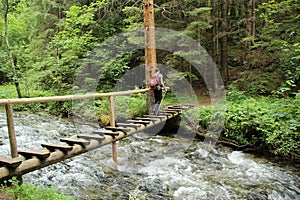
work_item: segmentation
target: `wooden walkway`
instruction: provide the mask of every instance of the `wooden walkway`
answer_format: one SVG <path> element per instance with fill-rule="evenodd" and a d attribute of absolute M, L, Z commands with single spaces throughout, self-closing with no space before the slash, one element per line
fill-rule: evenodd
<path fill-rule="evenodd" d="M 180 106 L 169 106 L 166 110 L 161 110 L 159 116 L 151 115 L 145 115 L 144 117 L 129 119 L 122 123 L 118 123 L 116 127 L 108 127 L 86 134 L 79 134 L 74 138 L 61 138 L 59 144 L 49 144 L 47 143 L 41 144 L 41 150 L 18 150 L 18 156 L 13 158 L 0 158 L 0 182 L 13 176 L 18 176 L 50 165 L 95 149 L 108 144 L 116 142 L 116 141 L 157 125 L 179 115 L 186 107 Z"/>

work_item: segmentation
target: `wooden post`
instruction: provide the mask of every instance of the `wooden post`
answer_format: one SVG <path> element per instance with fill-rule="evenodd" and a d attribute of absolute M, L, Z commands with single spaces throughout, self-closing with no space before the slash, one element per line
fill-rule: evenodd
<path fill-rule="evenodd" d="M 114 97 L 112 96 L 110 96 L 110 125 L 111 127 L 115 127 L 116 126 L 115 121 L 114 103 Z M 115 161 L 116 166 L 118 165 L 117 154 L 117 146 L 116 142 L 113 142 L 112 145 L 112 156 L 114 163 Z"/>
<path fill-rule="evenodd" d="M 12 158 L 18 157 L 17 143 L 16 138 L 14 126 L 13 112 L 12 105 L 10 104 L 6 104 L 5 106 L 6 110 L 7 122 L 9 138 L 10 141 L 11 153 Z"/>
<path fill-rule="evenodd" d="M 7 122 L 9 138 L 11 151 L 11 157 L 14 158 L 18 157 L 18 154 L 17 143 L 15 131 L 14 124 L 13 113 L 12 104 L 6 104 L 5 106 L 6 112 Z M 22 175 L 17 175 L 17 179 L 21 182 L 19 183 L 23 183 L 23 180 Z"/>
<path fill-rule="evenodd" d="M 154 0 L 144 0 L 144 18 L 145 38 L 145 56 L 146 72 L 145 70 L 146 76 L 146 84 L 147 88 L 149 87 L 150 83 L 151 75 L 155 72 L 155 68 L 157 67 L 156 53 L 155 36 L 155 32 L 154 11 Z M 147 106 L 148 112 L 154 102 L 154 98 L 152 92 L 148 93 L 147 94 Z"/>

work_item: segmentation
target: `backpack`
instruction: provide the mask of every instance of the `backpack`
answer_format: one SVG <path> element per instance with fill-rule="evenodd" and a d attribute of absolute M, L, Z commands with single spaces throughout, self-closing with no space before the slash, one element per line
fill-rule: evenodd
<path fill-rule="evenodd" d="M 150 90 L 156 90 L 158 85 L 157 74 L 153 74 L 150 81 Z"/>

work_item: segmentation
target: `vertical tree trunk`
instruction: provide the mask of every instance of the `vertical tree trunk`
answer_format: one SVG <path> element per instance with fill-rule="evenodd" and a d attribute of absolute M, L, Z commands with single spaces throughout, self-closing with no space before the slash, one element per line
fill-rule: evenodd
<path fill-rule="evenodd" d="M 227 34 L 228 24 L 228 18 L 227 20 L 228 15 L 228 11 L 227 0 L 222 0 L 222 10 L 221 14 L 222 16 L 221 33 L 222 33 L 221 40 L 221 72 L 223 80 L 226 83 L 228 80 L 228 43 L 227 38 L 228 38 Z"/>
<path fill-rule="evenodd" d="M 252 38 L 251 45 L 254 45 L 255 41 L 254 43 L 255 38 L 256 28 L 256 18 L 255 14 L 256 2 L 255 0 L 252 0 L 252 32 L 251 30 Z"/>
<path fill-rule="evenodd" d="M 156 55 L 155 34 L 154 12 L 154 4 L 153 0 L 144 0 L 144 18 L 145 38 L 145 51 L 146 77 L 146 86 L 149 87 L 151 76 L 155 71 L 156 65 L 157 67 Z M 147 95 L 147 108 L 149 112 L 151 110 L 150 109 L 154 102 L 154 98 L 152 92 L 148 92 Z"/>
<path fill-rule="evenodd" d="M 216 11 L 216 7 L 215 0 L 211 0 L 211 19 L 212 23 L 211 21 L 212 27 L 212 58 L 214 62 L 217 62 L 217 25 L 216 18 L 217 20 Z"/>
<path fill-rule="evenodd" d="M 250 52 L 250 48 L 252 44 L 253 41 L 254 43 L 253 34 L 254 34 L 253 27 L 253 17 L 254 11 L 253 4 L 253 0 L 244 0 L 245 13 L 246 19 L 246 30 L 245 37 L 246 37 L 244 54 L 243 58 L 246 64 L 245 67 L 248 68 L 250 67 L 248 56 L 248 55 Z"/>
<path fill-rule="evenodd" d="M 19 98 L 22 98 L 21 90 L 19 84 L 17 75 L 17 71 L 15 65 L 14 59 L 12 53 L 9 41 L 8 26 L 8 21 L 7 17 L 8 13 L 8 6 L 9 8 L 8 0 L 2 0 L 3 5 L 4 9 L 4 18 L 5 40 L 7 48 L 8 56 L 10 61 L 12 72 L 13 70 L 13 76 L 12 78 L 16 88 L 17 93 Z"/>
<path fill-rule="evenodd" d="M 58 0 L 58 7 L 57 14 L 58 22 L 57 33 L 59 33 L 61 29 L 61 22 L 60 24 L 61 16 L 61 0 Z M 59 47 L 57 47 L 56 50 L 57 51 L 56 54 L 57 62 L 59 65 L 61 57 L 61 53 L 59 49 Z"/>
<path fill-rule="evenodd" d="M 219 62 L 218 61 L 218 41 L 217 37 L 218 31 L 218 22 L 217 9 L 216 2 L 215 0 L 211 0 L 211 8 L 212 32 L 212 61 L 215 63 Z M 218 88 L 217 73 L 214 69 L 214 71 L 212 71 L 214 80 L 213 81 L 214 88 Z M 207 75 L 210 76 L 212 75 Z M 206 76 L 205 79 L 207 78 Z"/>

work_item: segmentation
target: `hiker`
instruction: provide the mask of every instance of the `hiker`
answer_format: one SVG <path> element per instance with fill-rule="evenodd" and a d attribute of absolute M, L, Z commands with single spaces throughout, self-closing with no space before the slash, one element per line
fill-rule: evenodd
<path fill-rule="evenodd" d="M 155 103 L 154 101 L 153 111 L 155 115 L 158 115 L 159 110 L 161 101 L 162 101 L 162 90 L 163 88 L 166 92 L 167 91 L 167 87 L 165 85 L 163 80 L 163 76 L 160 72 L 160 69 L 158 68 L 156 68 L 154 76 L 155 74 L 157 81 L 157 83 L 156 88 L 152 91 L 154 91 L 154 95 Z"/>

